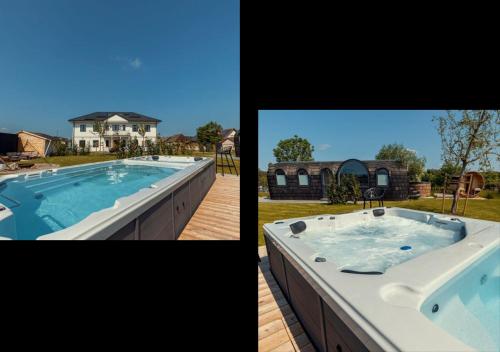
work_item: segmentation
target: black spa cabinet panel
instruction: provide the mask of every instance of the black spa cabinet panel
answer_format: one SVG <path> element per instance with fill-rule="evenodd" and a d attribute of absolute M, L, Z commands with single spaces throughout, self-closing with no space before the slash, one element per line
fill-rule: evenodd
<path fill-rule="evenodd" d="M 211 184 L 215 181 L 216 177 L 216 167 L 215 163 L 211 163 L 208 169 L 208 171 L 210 184 Z"/>
<path fill-rule="evenodd" d="M 332 352 L 346 351 L 359 352 L 369 351 L 354 334 L 325 302 L 322 302 L 325 331 L 327 346 L 327 351 Z"/>
<path fill-rule="evenodd" d="M 135 225 L 136 221 L 135 219 L 129 223 L 116 232 L 110 237 L 109 236 L 108 240 L 135 240 Z"/>
<path fill-rule="evenodd" d="M 275 278 L 279 285 L 286 298 L 289 299 L 288 293 L 288 289 L 285 274 L 285 270 L 281 253 L 279 251 L 271 240 L 266 236 L 264 236 L 268 253 L 268 258 L 271 272 Z"/>
<path fill-rule="evenodd" d="M 173 211 L 173 206 L 172 195 L 170 194 L 145 212 L 139 217 L 139 239 L 144 240 L 173 240 L 177 237 L 174 236 Z"/>
<path fill-rule="evenodd" d="M 201 197 L 200 201 L 201 201 L 209 190 L 213 182 L 212 179 L 211 174 L 211 170 L 212 169 L 208 168 L 206 169 L 200 173 L 199 178 L 201 193 Z"/>
<path fill-rule="evenodd" d="M 201 178 L 202 174 L 199 174 L 190 180 L 190 194 L 191 208 L 191 212 L 193 215 L 201 202 L 203 195 L 201 184 Z"/>
<path fill-rule="evenodd" d="M 289 294 L 289 302 L 292 306 L 305 331 L 306 331 L 311 341 L 319 351 L 325 351 L 326 349 L 323 342 L 323 336 L 321 306 L 320 297 L 313 288 L 286 258 L 284 261 Z"/>
<path fill-rule="evenodd" d="M 189 183 L 186 183 L 175 191 L 173 197 L 173 208 L 174 220 L 175 238 L 176 240 L 188 222 L 191 216 L 190 192 L 189 191 Z"/>

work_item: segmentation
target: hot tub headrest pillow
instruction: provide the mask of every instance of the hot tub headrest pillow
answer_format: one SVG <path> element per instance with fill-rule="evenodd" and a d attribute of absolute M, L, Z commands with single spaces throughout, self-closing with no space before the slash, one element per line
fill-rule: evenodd
<path fill-rule="evenodd" d="M 373 211 L 373 215 L 376 217 L 381 216 L 383 216 L 385 213 L 384 209 L 374 209 Z"/>
<path fill-rule="evenodd" d="M 305 222 L 303 221 L 300 221 L 290 224 L 290 228 L 291 228 L 293 234 L 297 234 L 303 232 L 306 228 L 307 227 Z"/>

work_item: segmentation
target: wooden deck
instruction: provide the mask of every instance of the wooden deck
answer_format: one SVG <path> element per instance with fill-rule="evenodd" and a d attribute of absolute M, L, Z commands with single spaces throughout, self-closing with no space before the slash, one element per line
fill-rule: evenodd
<path fill-rule="evenodd" d="M 259 247 L 259 254 L 262 260 L 259 264 L 258 283 L 258 310 L 258 339 L 259 352 L 282 352 L 286 351 L 315 352 L 314 348 L 295 315 L 270 271 L 265 247 Z"/>
<path fill-rule="evenodd" d="M 180 235 L 179 240 L 240 240 L 240 177 L 233 175 L 227 175 L 223 176 L 217 173 L 216 179 L 210 190 Z"/>

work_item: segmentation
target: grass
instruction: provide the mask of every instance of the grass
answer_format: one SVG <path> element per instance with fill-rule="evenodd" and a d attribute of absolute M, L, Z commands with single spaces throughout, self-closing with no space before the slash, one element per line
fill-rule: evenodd
<path fill-rule="evenodd" d="M 113 154 L 96 153 L 92 153 L 88 155 L 80 155 L 58 156 L 54 156 L 43 158 L 39 158 L 31 160 L 31 162 L 36 163 L 48 163 L 57 164 L 61 166 L 61 167 L 89 163 L 99 162 L 111 160 L 116 160 L 116 156 Z"/>
<path fill-rule="evenodd" d="M 103 161 L 116 160 L 116 155 L 107 153 L 91 153 L 88 155 L 82 155 L 54 156 L 34 159 L 29 162 L 36 163 L 46 163 L 57 164 L 62 167 L 88 163 L 99 162 Z M 215 159 L 215 155 L 210 152 L 194 152 L 190 155 L 183 155 L 186 156 L 194 156 L 211 157 Z M 240 173 L 240 160 L 234 160 L 238 174 Z M 230 175 L 230 171 L 228 167 L 224 165 L 224 172 Z M 222 172 L 221 168 L 218 168 L 217 172 L 220 173 Z M 234 175 L 234 168 L 231 169 Z"/>
<path fill-rule="evenodd" d="M 258 241 L 259 245 L 264 245 L 263 231 L 262 227 L 265 223 L 269 223 L 281 219 L 310 216 L 322 214 L 340 214 L 362 209 L 362 202 L 355 205 L 345 205 L 311 204 L 303 203 L 299 204 L 287 203 L 258 203 L 258 224 L 259 228 L 258 237 Z M 496 221 L 500 221 L 500 198 L 495 199 L 477 200 L 468 200 L 465 217 Z M 389 201 L 383 202 L 385 206 L 397 207 L 441 213 L 442 199 L 421 199 L 417 200 L 395 201 Z M 445 199 L 445 213 L 450 215 L 451 199 Z M 464 200 L 460 199 L 458 207 L 458 215 L 462 214 L 464 204 Z"/>

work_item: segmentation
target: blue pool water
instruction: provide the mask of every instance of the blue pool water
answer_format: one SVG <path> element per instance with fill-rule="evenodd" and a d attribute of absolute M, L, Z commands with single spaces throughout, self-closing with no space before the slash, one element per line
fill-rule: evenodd
<path fill-rule="evenodd" d="M 27 178 L 9 180 L 0 185 L 0 202 L 10 208 L 15 215 L 16 234 L 0 234 L 15 239 L 35 239 L 39 236 L 66 228 L 79 222 L 92 213 L 107 208 L 112 207 L 117 199 L 137 192 L 142 188 L 147 188 L 153 183 L 175 173 L 177 169 L 139 165 L 113 164 L 107 164 L 59 170 L 56 174 L 43 173 L 41 177 L 37 175 Z"/>
<path fill-rule="evenodd" d="M 500 351 L 500 247 L 498 247 L 481 258 L 429 297 L 421 307 L 421 312 L 429 319 L 446 331 L 468 345 L 480 351 Z"/>

